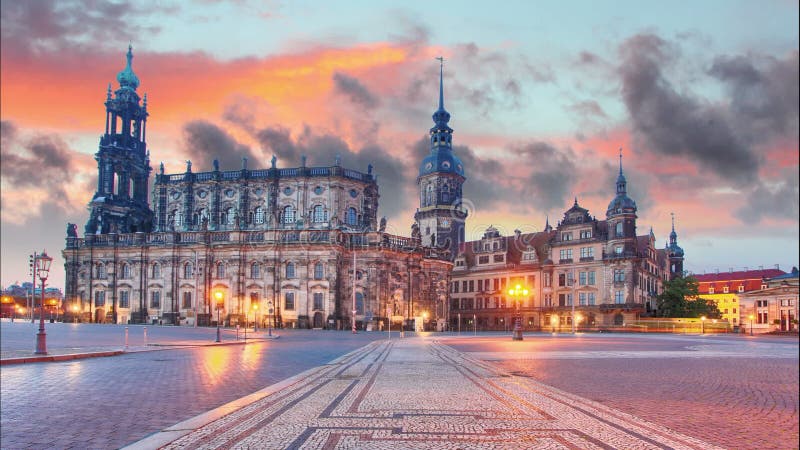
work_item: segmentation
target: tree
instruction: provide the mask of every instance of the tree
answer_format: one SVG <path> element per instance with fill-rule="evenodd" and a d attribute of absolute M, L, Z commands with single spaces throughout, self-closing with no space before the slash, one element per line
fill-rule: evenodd
<path fill-rule="evenodd" d="M 698 291 L 698 282 L 693 276 L 679 276 L 664 283 L 664 289 L 662 293 L 657 296 L 658 314 L 661 317 L 688 317 L 690 304 L 688 299 L 697 297 Z"/>
<path fill-rule="evenodd" d="M 716 303 L 713 300 L 701 298 L 696 298 L 696 299 L 687 301 L 687 310 L 686 317 L 691 317 L 695 318 L 703 316 L 709 319 L 717 319 L 722 317 Z"/>

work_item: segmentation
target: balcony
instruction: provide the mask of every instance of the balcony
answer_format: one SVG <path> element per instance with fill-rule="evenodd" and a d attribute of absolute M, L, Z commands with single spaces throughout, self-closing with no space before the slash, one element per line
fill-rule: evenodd
<path fill-rule="evenodd" d="M 573 259 L 569 258 L 570 259 L 559 259 L 559 264 L 571 264 L 573 263 Z"/>

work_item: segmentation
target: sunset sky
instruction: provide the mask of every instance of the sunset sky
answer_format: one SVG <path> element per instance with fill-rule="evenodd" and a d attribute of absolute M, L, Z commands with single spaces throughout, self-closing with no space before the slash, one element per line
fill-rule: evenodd
<path fill-rule="evenodd" d="M 188 158 L 196 171 L 211 170 L 211 160 L 219 158 L 222 170 L 239 169 L 244 155 L 250 168 L 267 168 L 274 153 L 280 167 L 297 167 L 305 154 L 309 165 L 332 165 L 337 153 L 345 166 L 364 171 L 371 162 L 378 176 L 381 195 L 379 215 L 388 217 L 387 231 L 409 236 L 417 201 L 415 180 L 419 162 L 428 151 L 427 135 L 438 100 L 438 55 L 444 56 L 445 106 L 452 116 L 455 150 L 466 170 L 467 239 L 477 239 L 490 224 L 505 234 L 542 230 L 547 216 L 554 226 L 576 199 L 600 220 L 614 194 L 619 148 L 623 148 L 629 195 L 638 203 L 638 234 L 652 230 L 662 248 L 670 230 L 670 212 L 675 212 L 679 242 L 686 252 L 685 269 L 696 272 L 779 266 L 786 271 L 798 263 L 798 2 L 789 0 L 739 1 L 521 1 L 517 2 L 405 1 L 402 7 L 380 6 L 383 2 L 251 1 L 147 2 L 2 1 L 0 88 L 2 128 L 2 286 L 29 280 L 27 254 L 44 249 L 55 258 L 48 285 L 63 287 L 64 274 L 61 256 L 67 222 L 77 223 L 82 236 L 98 174 L 94 157 L 103 128 L 105 90 L 124 66 L 128 44 L 133 45 L 133 67 L 148 98 L 147 142 L 154 171 L 162 160 L 168 173 L 183 172 Z"/>

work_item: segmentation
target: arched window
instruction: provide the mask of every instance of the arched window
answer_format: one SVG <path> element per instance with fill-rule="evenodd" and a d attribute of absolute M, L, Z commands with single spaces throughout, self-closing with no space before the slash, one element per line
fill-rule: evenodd
<path fill-rule="evenodd" d="M 616 225 L 616 236 L 620 237 L 624 236 L 623 225 L 623 223 L 622 222 L 618 222 Z"/>
<path fill-rule="evenodd" d="M 184 273 L 183 275 L 185 279 L 190 279 L 194 277 L 193 265 L 191 262 L 187 262 L 184 266 Z"/>
<path fill-rule="evenodd" d="M 96 268 L 95 273 L 95 278 L 102 279 L 106 278 L 106 269 L 104 264 L 102 263 L 98 263 L 95 268 Z"/>
<path fill-rule="evenodd" d="M 444 185 L 442 189 L 441 195 L 442 199 L 442 203 L 446 204 L 450 202 L 450 189 L 448 185 Z"/>
<path fill-rule="evenodd" d="M 251 265 L 250 270 L 250 276 L 252 279 L 256 279 L 260 278 L 260 266 L 257 262 L 253 262 Z"/>
<path fill-rule="evenodd" d="M 121 273 L 121 278 L 124 279 L 129 279 L 131 278 L 130 265 L 126 263 L 123 263 Z"/>
<path fill-rule="evenodd" d="M 356 296 L 356 314 L 359 315 L 363 315 L 364 313 L 364 297 L 363 293 L 357 291 Z"/>
<path fill-rule="evenodd" d="M 296 274 L 295 271 L 295 267 L 294 263 L 290 262 L 286 264 L 285 274 L 285 278 L 290 279 L 295 278 Z"/>
<path fill-rule="evenodd" d="M 216 278 L 221 279 L 225 277 L 225 266 L 222 262 L 218 262 L 216 266 Z"/>
<path fill-rule="evenodd" d="M 171 224 L 174 229 L 179 229 L 182 223 L 182 216 L 180 211 L 176 209 L 171 212 L 170 216 L 171 220 L 170 222 Z"/>
<path fill-rule="evenodd" d="M 324 277 L 324 267 L 322 263 L 323 262 L 317 262 L 314 267 L 314 279 L 319 280 L 323 279 Z"/>
<path fill-rule="evenodd" d="M 265 212 L 263 207 L 260 206 L 255 209 L 254 216 L 254 223 L 257 224 L 263 224 L 265 221 Z"/>
<path fill-rule="evenodd" d="M 226 216 L 227 220 L 225 223 L 230 226 L 236 225 L 235 224 L 236 216 L 234 208 L 231 207 L 226 209 Z"/>
<path fill-rule="evenodd" d="M 156 278 L 161 278 L 161 269 L 160 264 L 156 263 L 153 263 L 151 267 L 151 278 L 158 279 Z"/>
<path fill-rule="evenodd" d="M 313 207 L 312 216 L 312 221 L 315 223 L 322 223 L 326 221 L 327 217 L 326 211 L 322 205 L 317 205 Z"/>
<path fill-rule="evenodd" d="M 295 223 L 295 211 L 293 205 L 287 205 L 283 210 L 282 219 L 283 219 L 282 223 L 285 225 L 290 225 Z"/>
<path fill-rule="evenodd" d="M 352 226 L 356 226 L 358 221 L 357 216 L 357 212 L 355 208 L 351 207 L 347 209 L 346 217 L 346 221 L 347 225 Z"/>

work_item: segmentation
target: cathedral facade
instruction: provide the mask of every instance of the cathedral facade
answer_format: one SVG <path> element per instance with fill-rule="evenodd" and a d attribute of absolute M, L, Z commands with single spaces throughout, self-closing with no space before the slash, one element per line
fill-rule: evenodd
<path fill-rule="evenodd" d="M 250 324 L 311 328 L 382 327 L 396 322 L 432 328 L 447 323 L 447 287 L 457 241 L 444 239 L 425 241 L 419 230 L 431 226 L 421 218 L 413 228 L 411 238 L 385 233 L 385 220 L 377 220 L 379 189 L 371 166 L 364 172 L 341 166 L 338 155 L 330 166 L 307 166 L 305 156 L 298 167 L 279 168 L 274 156 L 268 169 L 248 169 L 246 158 L 237 170 L 221 170 L 216 160 L 211 171 L 194 172 L 189 161 L 184 173 L 166 174 L 162 163 L 155 176 L 150 202 L 147 197 L 150 170 L 145 131 L 147 114 L 146 94 L 142 103 L 136 91 L 140 82 L 132 70 L 132 52 L 129 47 L 126 67 L 117 77 L 120 87 L 112 96 L 110 86 L 106 103 L 106 126 L 97 154 L 99 180 L 82 238 L 78 236 L 76 225 L 69 224 L 63 255 L 66 261 L 65 312 L 93 322 L 185 324 Z M 446 207 L 434 202 L 435 216 L 460 208 L 460 186 L 465 177 L 460 162 L 456 173 L 441 165 L 430 171 L 432 177 L 453 178 L 448 182 L 432 181 L 440 189 L 452 189 Z M 463 213 L 459 212 L 460 222 L 447 227 L 440 219 L 425 237 L 447 233 L 463 236 Z M 431 151 L 437 154 L 439 140 Z"/>

